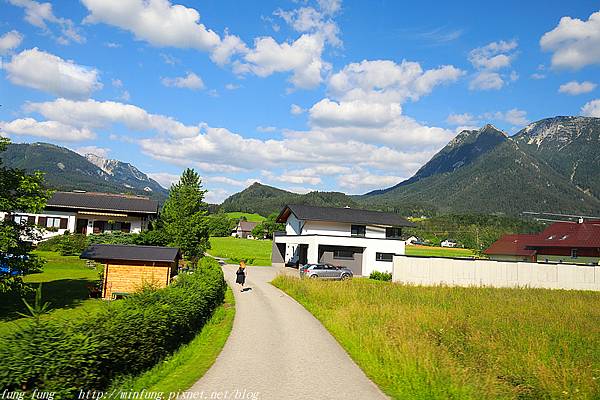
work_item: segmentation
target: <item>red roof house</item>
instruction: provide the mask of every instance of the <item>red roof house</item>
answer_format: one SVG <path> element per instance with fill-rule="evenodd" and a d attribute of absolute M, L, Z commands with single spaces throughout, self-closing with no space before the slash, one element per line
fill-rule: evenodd
<path fill-rule="evenodd" d="M 513 234 L 509 235 L 506 235 L 492 244 L 492 245 L 483 252 L 493 260 L 502 261 L 523 261 L 536 262 L 536 251 L 532 249 L 527 249 L 526 244 L 538 236 L 536 235 L 526 235 Z"/>
<path fill-rule="evenodd" d="M 494 243 L 483 252 L 492 259 L 502 261 L 530 261 L 568 263 L 598 264 L 600 260 L 600 221 L 583 221 L 578 223 L 566 222 L 556 222 L 537 235 L 506 235 Z"/>

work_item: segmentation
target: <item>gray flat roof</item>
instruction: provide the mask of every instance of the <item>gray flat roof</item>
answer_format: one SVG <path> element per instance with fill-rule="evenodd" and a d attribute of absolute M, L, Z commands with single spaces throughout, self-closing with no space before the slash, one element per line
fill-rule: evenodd
<path fill-rule="evenodd" d="M 48 202 L 47 207 L 69 208 L 74 209 L 109 211 L 115 211 L 150 214 L 158 214 L 158 202 L 145 197 L 103 193 L 81 192 L 55 192 Z"/>
<path fill-rule="evenodd" d="M 278 222 L 285 222 L 292 212 L 299 220 L 308 220 L 349 223 L 353 224 L 372 225 L 399 226 L 411 227 L 416 226 L 398 214 L 394 213 L 359 209 L 327 207 L 323 207 L 304 205 L 287 205 L 281 212 L 277 219 Z"/>
<path fill-rule="evenodd" d="M 122 245 L 94 244 L 85 249 L 79 258 L 97 260 L 109 260 L 132 261 L 159 262 L 175 262 L 179 257 L 179 249 L 172 247 L 150 246 Z"/>

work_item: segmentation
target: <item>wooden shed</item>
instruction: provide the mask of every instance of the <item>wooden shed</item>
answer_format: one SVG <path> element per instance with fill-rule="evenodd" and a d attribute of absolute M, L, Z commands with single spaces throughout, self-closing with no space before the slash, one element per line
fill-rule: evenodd
<path fill-rule="evenodd" d="M 118 245 L 96 244 L 90 246 L 79 256 L 84 259 L 90 259 L 104 264 L 104 278 L 102 290 L 102 299 L 113 299 L 125 296 L 139 290 L 145 285 L 152 285 L 159 288 L 165 287 L 170 283 L 172 278 L 177 272 L 178 264 L 181 256 L 179 248 L 152 246 Z"/>

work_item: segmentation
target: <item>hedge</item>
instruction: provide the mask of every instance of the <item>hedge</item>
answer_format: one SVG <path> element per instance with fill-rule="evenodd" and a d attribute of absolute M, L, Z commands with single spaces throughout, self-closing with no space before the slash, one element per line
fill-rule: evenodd
<path fill-rule="evenodd" d="M 78 321 L 60 321 L 49 319 L 23 324 L 19 330 L 11 336 L 0 339 L 0 387 L 9 391 L 21 390 L 31 394 L 34 389 L 55 392 L 55 399 L 76 399 L 80 390 L 101 390 L 107 387 L 112 380 L 120 376 L 140 373 L 149 368 L 193 338 L 210 317 L 215 308 L 223 302 L 226 286 L 220 266 L 214 259 L 202 258 L 196 271 L 190 274 L 180 274 L 172 285 L 160 290 L 145 289 L 125 299 L 109 303 L 98 311 Z"/>

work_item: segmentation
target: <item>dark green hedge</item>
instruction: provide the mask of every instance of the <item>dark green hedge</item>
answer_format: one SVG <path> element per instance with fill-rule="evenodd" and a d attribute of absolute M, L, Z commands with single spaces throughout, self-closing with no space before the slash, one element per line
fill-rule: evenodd
<path fill-rule="evenodd" d="M 122 300 L 109 303 L 98 311 L 78 321 L 58 321 L 49 319 L 22 325 L 21 329 L 11 336 L 0 339 L 0 389 L 31 391 L 35 389 L 56 392 L 55 399 L 76 399 L 80 390 L 100 390 L 107 387 L 112 379 L 121 375 L 136 374 L 149 368 L 174 351 L 182 344 L 191 340 L 210 317 L 214 309 L 223 302 L 226 286 L 220 266 L 213 259 L 203 258 L 194 274 L 180 274 L 175 282 L 167 288 L 156 290 L 148 289 Z"/>

